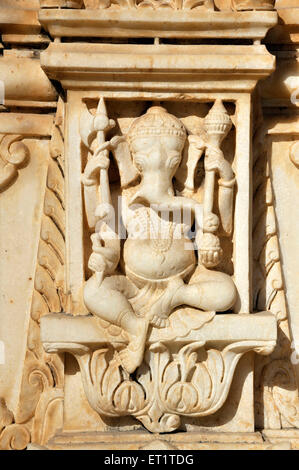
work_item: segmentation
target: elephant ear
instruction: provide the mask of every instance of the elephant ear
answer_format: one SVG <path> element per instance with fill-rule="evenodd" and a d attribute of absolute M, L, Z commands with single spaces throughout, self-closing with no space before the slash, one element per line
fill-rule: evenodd
<path fill-rule="evenodd" d="M 139 173 L 133 163 L 128 143 L 124 136 L 116 136 L 111 140 L 112 146 L 112 152 L 118 166 L 121 182 L 121 186 L 122 188 L 126 187 L 138 178 Z"/>

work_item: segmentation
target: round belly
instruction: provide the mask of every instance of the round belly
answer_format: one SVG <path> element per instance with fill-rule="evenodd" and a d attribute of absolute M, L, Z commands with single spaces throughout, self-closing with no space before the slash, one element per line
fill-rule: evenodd
<path fill-rule="evenodd" d="M 192 242 L 187 239 L 183 239 L 173 240 L 171 246 L 165 251 L 157 249 L 157 244 L 152 240 L 139 240 L 127 239 L 124 245 L 124 258 L 125 264 L 129 271 L 139 277 L 155 281 L 166 279 L 183 273 L 190 268 L 194 266 L 196 261 Z"/>

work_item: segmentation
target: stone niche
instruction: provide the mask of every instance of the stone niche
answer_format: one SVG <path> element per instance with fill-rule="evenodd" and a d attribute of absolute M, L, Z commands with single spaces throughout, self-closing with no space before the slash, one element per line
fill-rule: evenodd
<path fill-rule="evenodd" d="M 4 260 L 6 273 L 3 309 L 21 310 L 21 296 L 26 297 L 25 314 L 16 313 L 19 344 L 9 347 L 7 371 L 2 383 L 15 379 L 9 370 L 20 356 L 12 395 L 3 385 L 3 447 L 9 447 L 9 435 L 18 435 L 17 448 L 78 449 L 182 449 L 271 448 L 289 446 L 270 433 L 278 427 L 270 423 L 275 413 L 268 407 L 269 394 L 280 396 L 272 361 L 281 361 L 282 331 L 290 339 L 289 321 L 277 303 L 283 290 L 276 277 L 282 282 L 277 225 L 270 196 L 279 191 L 277 168 L 271 181 L 268 163 L 281 167 L 268 120 L 261 122 L 261 99 L 258 94 L 259 84 L 275 71 L 275 58 L 262 42 L 279 19 L 272 0 L 169 2 L 162 8 L 159 1 L 126 3 L 122 2 L 44 0 L 34 6 L 19 28 L 9 28 L 9 17 L 0 12 L 4 43 L 13 45 L 2 57 L 3 80 L 11 83 L 0 121 L 1 190 L 12 214 L 26 206 L 27 238 L 18 241 Z M 20 78 L 7 78 L 18 60 L 28 68 L 27 89 L 15 87 Z M 21 291 L 15 296 L 10 281 L 20 256 L 27 283 L 15 276 Z M 299 406 L 294 371 L 281 366 L 291 376 L 294 407 Z M 271 270 L 274 261 L 278 273 L 272 281 L 260 273 Z M 297 144 L 292 142 L 290 160 L 297 167 Z M 12 333 L 8 314 L 3 323 L 5 336 Z M 268 209 L 261 221 L 253 203 Z M 35 186 L 28 181 L 31 166 L 36 173 Z M 257 424 L 269 431 L 268 438 L 257 432 Z M 27 50 L 38 43 L 38 59 Z M 284 425 L 295 420 L 285 412 Z M 36 66 L 39 75 L 30 75 L 31 66 Z M 13 216 L 8 230 L 17 230 Z M 0 244 L 6 249 L 5 236 Z M 36 80 L 39 92 L 33 92 Z"/>

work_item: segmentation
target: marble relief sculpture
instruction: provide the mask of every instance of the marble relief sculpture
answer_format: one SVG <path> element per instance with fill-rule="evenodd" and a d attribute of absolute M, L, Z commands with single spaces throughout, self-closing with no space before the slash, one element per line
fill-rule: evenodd
<path fill-rule="evenodd" d="M 173 181 L 182 161 L 182 153 L 188 136 L 181 121 L 159 106 L 151 106 L 145 114 L 134 121 L 127 135 L 126 150 L 131 155 L 124 170 L 125 175 L 133 175 L 122 190 L 123 200 L 122 212 L 128 236 L 124 243 L 122 254 L 119 237 L 109 226 L 109 206 L 111 202 L 108 175 L 109 162 L 107 144 L 102 137 L 111 125 L 101 100 L 93 124 L 97 134 L 98 144 L 84 171 L 83 184 L 89 189 L 100 184 L 100 201 L 95 210 L 98 231 L 92 235 L 92 253 L 89 260 L 89 267 L 94 273 L 84 286 L 84 301 L 90 312 L 106 321 L 122 328 L 128 334 L 129 345 L 119 353 L 119 359 L 125 370 L 131 373 L 142 363 L 146 339 L 150 325 L 164 329 L 169 323 L 169 316 L 180 307 L 192 308 L 199 317 L 205 312 L 210 312 L 209 320 L 215 312 L 228 311 L 236 300 L 236 289 L 230 277 L 226 274 L 208 269 L 218 265 L 222 251 L 217 233 L 220 223 L 218 216 L 213 213 L 214 185 L 219 185 L 219 202 L 221 223 L 230 235 L 232 228 L 233 194 L 235 180 L 231 166 L 225 159 L 219 146 L 231 127 L 230 119 L 221 102 L 216 102 L 205 120 L 206 143 L 201 136 L 189 135 L 188 173 L 185 188 L 180 194 L 175 190 Z M 203 206 L 196 201 L 192 182 L 197 163 L 206 149 L 204 162 L 206 174 L 205 190 Z M 198 248 L 198 259 L 196 258 L 194 246 L 188 235 L 194 221 L 197 228 L 196 241 Z M 122 260 L 123 270 L 117 268 Z M 95 217 L 91 212 L 89 219 Z M 190 216 L 187 222 L 186 215 Z"/>
<path fill-rule="evenodd" d="M 298 247 L 297 234 L 299 179 L 298 69 L 299 11 L 297 0 L 0 0 L 0 443 L 0 449 L 90 449 L 123 450 L 286 449 L 299 449 L 298 308 Z"/>
<path fill-rule="evenodd" d="M 188 133 L 181 120 L 159 105 L 151 105 L 143 115 L 134 119 L 125 135 L 112 135 L 116 123 L 109 117 L 102 97 L 94 115 L 85 108 L 81 113 L 80 130 L 82 142 L 88 150 L 88 159 L 80 179 L 83 183 L 86 230 L 91 232 L 91 252 L 88 262 L 89 275 L 83 286 L 84 305 L 92 315 L 75 317 L 51 315 L 43 319 L 43 344 L 47 353 L 70 352 L 78 360 L 85 394 L 90 405 L 99 415 L 109 417 L 134 416 L 151 432 L 172 432 L 180 427 L 182 417 L 201 417 L 215 413 L 227 399 L 238 362 L 245 353 L 251 350 L 268 355 L 275 345 L 275 319 L 270 315 L 259 319 L 270 327 L 270 336 L 251 330 L 251 315 L 245 315 L 239 322 L 232 310 L 238 295 L 233 279 L 227 273 L 215 270 L 222 260 L 221 240 L 232 237 L 235 175 L 220 146 L 232 127 L 232 122 L 221 100 L 215 101 L 195 134 Z M 112 190 L 109 180 L 109 167 L 114 158 L 120 175 L 119 207 L 124 227 L 122 231 L 115 222 L 115 180 Z M 96 328 L 98 339 L 93 347 L 84 332 L 88 324 Z M 65 338 L 78 328 L 82 321 L 82 340 L 74 342 Z M 201 161 L 205 176 L 199 185 L 196 176 Z M 243 327 L 231 335 L 233 316 Z M 213 326 L 212 320 L 228 323 L 225 327 Z M 64 321 L 68 334 L 57 333 L 58 329 L 63 330 Z M 216 313 L 229 312 L 221 318 Z M 246 331 L 247 321 L 251 332 Z"/>

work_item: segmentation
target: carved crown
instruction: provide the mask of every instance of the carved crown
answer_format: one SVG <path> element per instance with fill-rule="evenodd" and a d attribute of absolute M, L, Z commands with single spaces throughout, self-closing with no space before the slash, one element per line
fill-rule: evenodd
<path fill-rule="evenodd" d="M 168 113 L 166 109 L 162 107 L 158 106 L 153 106 L 147 110 L 146 114 L 143 115 L 135 120 L 132 124 L 129 130 L 128 135 L 128 139 L 130 143 L 137 137 L 141 136 L 152 135 L 174 135 L 183 140 L 187 139 L 186 138 L 186 130 L 184 126 L 180 120 L 173 115 Z"/>

